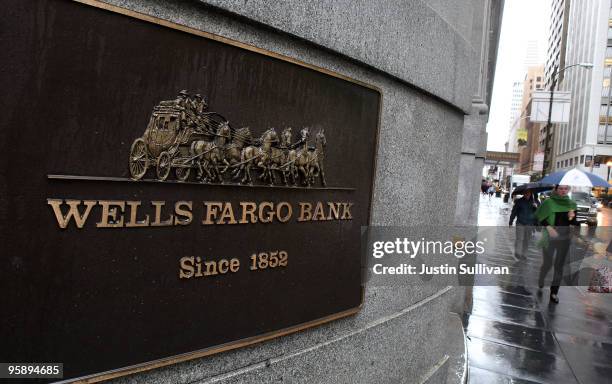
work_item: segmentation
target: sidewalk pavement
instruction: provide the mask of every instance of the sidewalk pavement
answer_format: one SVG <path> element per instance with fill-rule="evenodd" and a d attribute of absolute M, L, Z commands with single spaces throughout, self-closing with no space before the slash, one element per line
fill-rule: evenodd
<path fill-rule="evenodd" d="M 463 318 L 468 339 L 469 363 L 469 382 L 480 384 L 514 383 L 519 384 L 542 383 L 612 383 L 612 294 L 591 293 L 584 287 L 565 286 L 559 289 L 560 304 L 549 303 L 549 290 L 547 286 L 539 293 L 537 287 L 527 287 L 513 286 L 501 281 L 495 286 L 474 286 L 471 298 L 471 305 Z M 479 226 L 507 226 L 511 205 L 503 203 L 501 198 L 480 197 Z M 521 262 L 520 270 L 533 272 L 539 269 L 541 262 L 541 250 L 534 245 L 529 250 L 526 261 Z M 495 255 L 509 264 L 516 263 L 512 253 L 514 239 L 508 238 L 502 252 Z"/>

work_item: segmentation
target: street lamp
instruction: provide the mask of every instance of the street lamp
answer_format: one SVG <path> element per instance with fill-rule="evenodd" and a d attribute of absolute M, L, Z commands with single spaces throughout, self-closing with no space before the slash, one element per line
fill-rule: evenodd
<path fill-rule="evenodd" d="M 594 65 L 591 63 L 581 62 L 583 63 L 578 63 L 569 65 L 559 70 L 557 64 L 554 68 L 552 76 L 552 80 L 550 88 L 549 110 L 547 120 L 547 124 L 545 130 L 546 134 L 544 150 L 545 154 L 545 162 L 547 166 L 543 169 L 542 176 L 545 176 L 548 168 L 551 167 L 550 154 L 552 148 L 548 149 L 550 139 L 551 119 L 553 102 L 554 90 L 556 86 L 557 78 L 558 74 L 572 67 L 580 66 L 587 69 L 591 69 Z"/>

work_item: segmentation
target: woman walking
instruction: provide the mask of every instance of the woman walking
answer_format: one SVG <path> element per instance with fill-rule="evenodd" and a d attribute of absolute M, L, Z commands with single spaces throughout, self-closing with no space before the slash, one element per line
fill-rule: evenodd
<path fill-rule="evenodd" d="M 558 185 L 553 191 L 550 198 L 544 201 L 535 214 L 537 219 L 545 229 L 541 243 L 543 247 L 543 263 L 540 270 L 539 279 L 539 287 L 543 288 L 545 278 L 550 269 L 554 265 L 553 277 L 550 294 L 550 302 L 559 303 L 558 295 L 559 287 L 563 274 L 563 270 L 570 245 L 571 237 L 570 225 L 581 225 L 575 221 L 576 204 L 568 195 L 570 186 L 564 185 Z"/>

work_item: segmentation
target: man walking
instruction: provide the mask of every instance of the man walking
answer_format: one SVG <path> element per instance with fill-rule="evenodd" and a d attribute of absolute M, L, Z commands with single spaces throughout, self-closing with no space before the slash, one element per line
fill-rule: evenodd
<path fill-rule="evenodd" d="M 529 243 L 532 237 L 533 227 L 536 223 L 535 212 L 537 208 L 537 205 L 530 190 L 527 190 L 520 199 L 516 200 L 510 216 L 509 225 L 512 226 L 515 218 L 517 219 L 515 246 L 515 258 L 518 260 L 525 260 Z"/>

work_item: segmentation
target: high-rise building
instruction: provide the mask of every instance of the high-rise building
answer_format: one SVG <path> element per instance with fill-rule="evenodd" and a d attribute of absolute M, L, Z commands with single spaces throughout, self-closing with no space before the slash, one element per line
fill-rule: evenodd
<path fill-rule="evenodd" d="M 536 40 L 529 40 L 527 42 L 525 54 L 524 65 L 524 69 L 527 73 L 528 68 L 539 65 L 544 62 L 544 56 L 542 51 L 540 48 L 540 43 Z"/>
<path fill-rule="evenodd" d="M 522 105 L 523 87 L 523 81 L 514 81 L 512 88 L 512 98 L 510 114 L 509 125 L 511 131 L 515 121 L 519 115 L 521 110 Z"/>
<path fill-rule="evenodd" d="M 566 15 L 563 22 L 567 25 L 566 43 L 559 43 L 560 52 L 549 57 L 547 69 L 553 68 L 553 72 L 548 72 L 550 84 L 555 65 L 568 69 L 561 72 L 557 82 L 559 90 L 571 92 L 571 101 L 569 123 L 555 125 L 552 129 L 554 136 L 553 156 L 550 160 L 551 169 L 559 169 L 577 167 L 585 168 L 605 178 L 607 174 L 606 162 L 612 159 L 612 120 L 605 117 L 610 115 L 610 65 L 612 65 L 612 17 L 610 0 L 588 0 L 564 2 Z M 594 64 L 591 70 L 578 66 L 567 68 L 573 65 L 586 62 Z M 553 8 L 553 20 L 558 17 L 559 7 L 555 7 L 559 2 L 555 1 Z M 557 40 L 552 39 L 550 52 L 556 52 Z M 556 57 L 560 57 L 559 64 L 555 64 Z"/>
<path fill-rule="evenodd" d="M 546 89 L 549 89 L 552 82 L 553 72 L 555 71 L 555 67 L 560 68 L 562 67 L 561 63 L 565 63 L 566 44 L 569 10 L 570 0 L 552 0 L 548 40 L 548 48 L 546 58 L 545 74 L 546 82 Z M 563 79 L 563 72 L 558 75 L 559 82 Z"/>
<path fill-rule="evenodd" d="M 553 77 L 558 85 L 563 80 L 564 72 L 556 72 L 564 66 L 565 61 L 570 0 L 552 0 L 550 15 L 550 19 L 548 39 L 548 45 L 545 70 L 545 89 L 550 91 L 553 84 Z M 545 172 L 550 173 L 554 167 L 555 161 L 555 153 L 554 149 L 555 133 L 558 129 L 555 125 L 550 126 L 546 125 L 542 125 L 540 129 L 540 144 L 545 153 L 544 164 Z"/>

